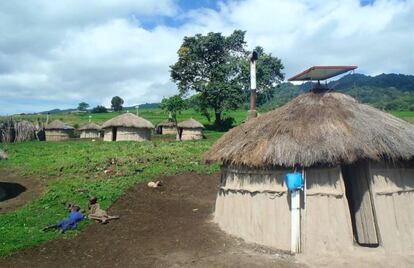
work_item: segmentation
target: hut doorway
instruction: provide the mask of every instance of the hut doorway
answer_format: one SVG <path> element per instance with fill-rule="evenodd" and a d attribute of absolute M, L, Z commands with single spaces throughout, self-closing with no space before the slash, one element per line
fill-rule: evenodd
<path fill-rule="evenodd" d="M 183 129 L 184 128 L 178 128 L 178 137 L 180 141 L 182 139 Z"/>
<path fill-rule="evenodd" d="M 355 240 L 360 246 L 373 247 L 377 247 L 379 243 L 377 228 L 377 221 L 373 204 L 371 189 L 369 185 L 369 178 L 368 163 L 365 161 L 359 161 L 349 165 L 342 166 L 342 171 L 346 192 L 352 223 L 353 232 Z"/>
<path fill-rule="evenodd" d="M 117 127 L 113 127 L 112 130 L 112 141 L 116 141 L 117 139 Z"/>

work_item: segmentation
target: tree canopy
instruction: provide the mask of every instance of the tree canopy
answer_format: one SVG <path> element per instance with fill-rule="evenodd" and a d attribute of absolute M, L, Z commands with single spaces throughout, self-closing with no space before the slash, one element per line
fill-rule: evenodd
<path fill-rule="evenodd" d="M 199 97 L 199 104 L 204 108 L 212 108 L 215 114 L 216 124 L 220 124 L 222 111 L 229 109 L 236 109 L 243 100 L 242 89 L 237 81 L 241 72 L 239 63 L 241 58 L 246 56 L 244 36 L 245 32 L 236 29 L 230 36 L 224 36 L 220 33 L 209 33 L 205 35 L 198 34 L 191 37 L 185 37 L 183 42 L 178 52 L 178 60 L 174 65 L 170 66 L 172 80 L 176 83 L 181 94 L 185 94 L 191 91 L 197 92 Z"/>
<path fill-rule="evenodd" d="M 187 104 L 185 100 L 179 95 L 175 95 L 169 98 L 163 98 L 160 104 L 160 108 L 170 113 L 173 120 L 177 123 L 177 113 L 187 108 Z"/>
<path fill-rule="evenodd" d="M 174 65 L 170 66 L 171 76 L 172 80 L 177 84 L 180 94 L 187 94 L 191 91 L 197 92 L 192 99 L 197 105 L 199 110 L 209 118 L 208 110 L 213 109 L 215 116 L 215 124 L 220 126 L 222 119 L 222 112 L 228 110 L 233 110 L 238 108 L 246 99 L 246 95 L 250 87 L 249 51 L 246 51 L 245 32 L 240 30 L 235 30 L 230 36 L 224 36 L 220 33 L 215 33 L 211 32 L 206 35 L 197 34 L 191 37 L 185 37 L 181 46 L 178 51 L 178 60 Z M 279 59 L 274 57 L 270 54 L 266 54 L 262 47 L 257 47 L 256 51 L 260 55 L 257 66 L 258 97 L 258 101 L 261 102 L 272 97 L 276 85 L 283 77 L 281 71 L 284 67 Z"/>
<path fill-rule="evenodd" d="M 80 111 L 86 111 L 89 106 L 90 106 L 89 104 L 85 102 L 81 102 L 81 104 L 80 102 L 77 109 Z"/>
<path fill-rule="evenodd" d="M 124 101 L 121 97 L 117 96 L 114 96 L 111 101 L 111 106 L 114 111 L 121 111 L 123 107 L 122 104 L 123 106 Z"/>

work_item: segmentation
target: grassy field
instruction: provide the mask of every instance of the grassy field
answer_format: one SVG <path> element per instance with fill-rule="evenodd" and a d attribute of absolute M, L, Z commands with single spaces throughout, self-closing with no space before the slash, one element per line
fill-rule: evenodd
<path fill-rule="evenodd" d="M 122 113 L 127 112 L 125 110 L 121 112 L 99 113 L 94 114 L 88 113 L 59 113 L 50 115 L 50 121 L 57 119 L 64 121 L 64 122 L 76 127 L 85 124 L 89 121 L 89 116 L 91 116 L 91 121 L 100 124 Z M 157 124 L 162 121 L 168 119 L 168 114 L 164 111 L 158 108 L 154 108 L 150 109 L 140 109 L 138 115 L 150 121 L 154 124 Z M 193 118 L 208 126 L 213 123 L 208 121 L 205 116 L 192 109 L 189 109 L 182 112 L 177 116 L 178 121 L 181 121 Z M 245 119 L 247 111 L 243 110 L 232 111 L 223 113 L 223 118 L 229 117 L 229 116 L 234 118 L 236 124 L 238 124 Z M 22 119 L 33 121 L 39 119 L 46 122 L 46 115 L 42 114 L 40 115 L 16 115 L 12 116 L 17 120 L 24 120 Z M 130 110 L 131 113 L 136 113 L 136 110 Z M 214 119 L 213 114 L 211 114 L 212 121 Z M 0 119 L 2 118 L 0 115 Z"/>
<path fill-rule="evenodd" d="M 138 143 L 134 142 L 119 142 L 111 143 L 99 141 L 94 142 L 90 141 L 75 140 L 62 142 L 29 142 L 9 144 L 0 144 L 0 148 L 8 152 L 9 160 L 0 162 L 0 175 L 12 170 L 28 178 L 36 178 L 41 180 L 45 186 L 45 190 L 41 197 L 12 212 L 0 214 L 0 255 L 6 255 L 16 250 L 29 247 L 63 235 L 53 232 L 44 233 L 40 230 L 45 226 L 51 224 L 65 217 L 67 213 L 64 206 L 65 202 L 74 202 L 85 208 L 87 204 L 87 197 L 92 194 L 99 198 L 105 209 L 127 190 L 136 183 L 148 181 L 162 175 L 170 175 L 182 172 L 193 171 L 201 173 L 209 173 L 218 171 L 218 165 L 207 166 L 201 163 L 201 155 L 224 133 L 211 130 L 211 124 L 205 118 L 193 110 L 186 110 L 178 116 L 179 121 L 193 117 L 209 127 L 205 132 L 206 137 L 203 141 L 191 142 L 164 141 L 159 136 L 150 141 Z M 88 122 L 89 114 L 55 114 L 50 119 L 60 119 L 72 125 L 81 125 Z M 156 124 L 168 117 L 161 109 L 141 109 L 140 115 Z M 92 114 L 92 121 L 101 123 L 117 115 L 119 113 L 106 113 L 104 114 Z M 223 115 L 234 117 L 237 124 L 244 120 L 246 112 L 239 110 Z M 414 123 L 414 112 L 395 112 L 394 115 Z M 75 235 L 87 225 L 86 221 L 80 225 L 79 230 L 66 233 L 64 237 Z M 27 115 L 20 118 L 35 120 L 38 115 Z M 104 170 L 109 168 L 115 171 L 110 174 L 105 174 Z"/>
<path fill-rule="evenodd" d="M 205 140 L 194 142 L 181 142 L 156 140 L 138 143 L 134 142 L 121 142 L 111 143 L 99 141 L 95 142 L 77 140 L 61 142 L 30 142 L 10 144 L 0 144 L 0 149 L 5 149 L 9 155 L 9 160 L 0 162 L 0 174 L 7 170 L 15 170 L 23 176 L 30 178 L 39 178 L 45 185 L 45 192 L 39 199 L 35 200 L 13 212 L 0 214 L 0 255 L 6 255 L 16 250 L 38 244 L 63 235 L 53 232 L 42 233 L 42 228 L 65 217 L 67 213 L 63 204 L 70 202 L 75 202 L 83 208 L 87 207 L 87 197 L 92 194 L 99 198 L 104 208 L 108 207 L 127 189 L 137 183 L 151 180 L 161 175 L 193 171 L 201 173 L 209 173 L 219 170 L 217 165 L 208 166 L 201 163 L 201 156 L 221 133 L 210 132 Z M 83 221 L 78 231 L 68 232 L 65 237 L 73 236 L 88 223 Z M 109 168 L 115 171 L 110 174 L 105 174 L 104 170 Z"/>

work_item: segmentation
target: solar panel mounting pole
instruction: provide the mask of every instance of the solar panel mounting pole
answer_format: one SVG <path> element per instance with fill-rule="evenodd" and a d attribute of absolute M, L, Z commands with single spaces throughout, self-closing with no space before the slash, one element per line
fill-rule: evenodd
<path fill-rule="evenodd" d="M 247 119 L 248 120 L 257 117 L 256 104 L 256 94 L 257 96 L 256 89 L 256 62 L 258 58 L 258 55 L 256 51 L 255 52 L 254 50 L 250 56 L 250 82 L 251 88 L 250 93 L 250 108 L 248 112 Z"/>

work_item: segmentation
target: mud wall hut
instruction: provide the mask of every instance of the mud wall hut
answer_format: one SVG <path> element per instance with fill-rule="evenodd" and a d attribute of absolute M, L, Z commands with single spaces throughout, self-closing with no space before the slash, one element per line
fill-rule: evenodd
<path fill-rule="evenodd" d="M 63 122 L 59 120 L 55 120 L 49 124 L 45 126 L 45 131 L 46 141 L 58 141 L 67 140 L 73 137 L 74 128 L 72 126 L 68 125 Z"/>
<path fill-rule="evenodd" d="M 318 94 L 311 92 L 299 96 L 287 104 L 230 130 L 205 154 L 205 160 L 222 162 L 221 179 L 215 207 L 214 219 L 224 231 L 249 241 L 284 250 L 291 250 L 291 223 L 289 195 L 283 177 L 295 167 L 303 172 L 305 185 L 301 193 L 303 202 L 300 207 L 300 238 L 301 252 L 312 253 L 335 253 L 359 250 L 366 246 L 389 252 L 414 252 L 414 246 L 414 170 L 414 126 L 393 116 L 358 102 L 349 96 L 340 93 L 328 92 Z"/>
<path fill-rule="evenodd" d="M 125 113 L 109 120 L 105 122 L 102 126 L 104 130 L 104 141 L 143 141 L 151 139 L 151 132 L 154 127 L 152 123 L 145 119 L 135 115 L 131 113 Z"/>
<path fill-rule="evenodd" d="M 158 131 L 158 133 L 164 135 L 172 134 L 175 135 L 177 134 L 177 130 L 176 123 L 173 121 L 170 120 L 166 120 L 161 122 L 157 125 Z"/>
<path fill-rule="evenodd" d="M 203 132 L 204 126 L 199 122 L 191 118 L 191 119 L 181 122 L 177 124 L 177 140 L 198 140 L 203 138 Z"/>
<path fill-rule="evenodd" d="M 101 126 L 97 125 L 99 124 L 91 123 L 89 123 L 79 128 L 80 134 L 80 138 L 85 139 L 92 139 L 101 138 Z"/>

